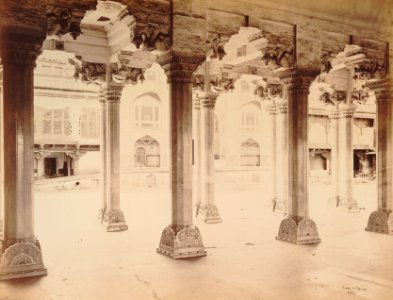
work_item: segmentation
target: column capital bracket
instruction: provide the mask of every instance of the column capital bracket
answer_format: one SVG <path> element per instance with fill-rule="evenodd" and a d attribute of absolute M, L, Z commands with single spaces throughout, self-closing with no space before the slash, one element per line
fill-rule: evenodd
<path fill-rule="evenodd" d="M 120 83 L 109 82 L 111 83 L 102 84 L 100 91 L 99 100 L 102 103 L 119 103 L 121 98 L 122 92 L 124 85 Z"/>
<path fill-rule="evenodd" d="M 276 71 L 277 76 L 286 84 L 286 88 L 290 91 L 294 89 L 299 89 L 308 90 L 312 82 L 321 71 L 317 68 L 311 67 L 307 68 L 303 67 L 294 67 L 296 68 L 284 69 L 280 69 Z"/>
<path fill-rule="evenodd" d="M 393 82 L 389 79 L 383 79 L 379 80 L 375 80 L 369 81 L 365 84 L 364 83 L 363 87 L 375 92 L 376 100 L 378 102 L 388 101 L 392 101 L 393 99 Z"/>
<path fill-rule="evenodd" d="M 157 58 L 157 62 L 164 68 L 165 72 L 168 77 L 168 82 L 178 82 L 191 83 L 194 81 L 192 79 L 193 73 L 197 68 L 205 59 L 207 55 L 201 54 L 196 54 L 190 53 L 169 51 L 164 54 L 158 57 Z"/>
<path fill-rule="evenodd" d="M 200 102 L 200 104 L 205 108 L 214 108 L 215 106 L 215 104 L 219 95 L 218 93 L 214 93 L 209 91 L 210 92 L 204 93 L 200 98 L 199 96 Z"/>

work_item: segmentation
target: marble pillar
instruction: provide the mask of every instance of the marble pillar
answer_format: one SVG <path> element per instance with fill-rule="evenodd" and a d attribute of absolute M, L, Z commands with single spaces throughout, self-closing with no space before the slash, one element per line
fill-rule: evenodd
<path fill-rule="evenodd" d="M 369 216 L 368 222 L 366 230 L 369 231 L 387 234 L 393 234 L 393 153 L 393 85 L 391 81 L 387 80 L 379 80 L 366 84 L 366 87 L 375 92 L 377 103 L 377 187 L 378 209 Z"/>
<path fill-rule="evenodd" d="M 40 244 L 34 233 L 33 184 L 34 137 L 33 74 L 35 62 L 44 38 L 41 33 L 36 36 L 33 32 L 12 30 L 12 33 L 2 32 L 0 37 L 1 43 L 1 56 L 3 67 L 3 133 L 4 141 L 3 148 L 5 160 L 4 161 L 4 238 L 2 242 L 2 250 L 0 262 L 0 279 L 8 279 L 46 275 L 47 271 L 44 266 Z"/>
<path fill-rule="evenodd" d="M 287 213 L 288 191 L 288 115 L 287 111 L 288 107 L 287 99 L 283 99 L 276 101 L 276 146 L 277 152 L 276 156 L 277 162 L 277 198 L 276 207 L 275 211 L 279 213 Z"/>
<path fill-rule="evenodd" d="M 192 127 L 193 133 L 193 199 L 196 206 L 196 216 L 198 216 L 199 208 L 201 204 L 201 144 L 201 116 L 200 99 L 195 93 L 193 96 L 193 129 Z"/>
<path fill-rule="evenodd" d="M 170 225 L 163 230 L 157 252 L 175 258 L 182 258 L 202 256 L 206 255 L 200 231 L 193 223 L 192 178 L 192 74 L 205 58 L 205 55 L 198 55 L 190 53 L 180 53 L 171 51 L 164 54 L 157 59 L 159 63 L 163 66 L 168 77 L 168 81 L 170 85 L 170 130 L 171 152 L 171 172 L 170 172 L 172 195 L 172 220 Z"/>
<path fill-rule="evenodd" d="M 114 83 L 107 83 L 103 85 L 100 98 L 101 104 L 102 129 L 101 138 L 101 181 L 101 190 L 105 195 L 102 200 L 102 222 L 108 232 L 123 231 L 128 229 L 123 213 L 120 208 L 120 132 L 119 108 L 123 85 Z"/>
<path fill-rule="evenodd" d="M 209 224 L 222 222 L 218 209 L 215 203 L 214 164 L 214 109 L 218 94 L 207 92 L 201 99 L 201 121 L 202 125 L 201 144 L 201 204 L 199 207 L 199 211 L 198 216 L 203 217 L 204 222 Z"/>
<path fill-rule="evenodd" d="M 272 201 L 273 213 L 277 208 L 277 199 L 278 201 L 277 192 L 278 181 L 277 170 L 277 131 L 276 120 L 277 108 L 275 102 L 269 100 L 269 103 L 265 105 L 265 110 L 269 113 L 270 132 L 270 136 L 269 159 L 270 163 L 269 168 L 270 168 L 269 181 L 268 181 L 270 188 L 269 202 Z"/>
<path fill-rule="evenodd" d="M 353 167 L 353 119 L 356 106 L 349 101 L 347 103 L 339 105 L 339 125 L 338 156 L 339 170 L 338 174 L 339 192 L 339 207 L 349 212 L 360 212 L 356 201 L 353 196 L 353 178 L 354 174 Z"/>
<path fill-rule="evenodd" d="M 277 72 L 280 78 L 286 86 L 288 106 L 288 148 L 290 153 L 288 155 L 288 209 L 288 216 L 281 222 L 276 239 L 297 244 L 311 244 L 320 242 L 318 231 L 315 222 L 309 218 L 308 187 L 308 158 L 309 156 L 307 136 L 308 126 L 308 101 L 309 87 L 311 83 L 320 71 L 309 68 L 295 68 Z"/>
<path fill-rule="evenodd" d="M 335 206 L 339 206 L 340 195 L 339 188 L 340 184 L 339 183 L 339 174 L 340 170 L 339 155 L 339 142 L 340 138 L 339 123 L 340 114 L 337 108 L 335 107 L 329 112 L 330 126 L 332 134 L 331 143 L 331 194 L 328 202 L 333 202 Z"/>
<path fill-rule="evenodd" d="M 3 153 L 3 112 L 3 99 L 2 101 L 3 95 L 2 97 L 3 92 L 2 88 L 3 84 L 2 79 L 2 67 L 0 63 L 0 245 L 3 238 L 4 228 L 4 190 L 3 169 L 3 160 L 4 162 Z"/>

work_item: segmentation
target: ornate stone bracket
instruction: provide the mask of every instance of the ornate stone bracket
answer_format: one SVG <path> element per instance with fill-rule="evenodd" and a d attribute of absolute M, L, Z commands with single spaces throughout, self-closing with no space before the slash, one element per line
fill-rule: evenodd
<path fill-rule="evenodd" d="M 111 65 L 112 76 L 112 80 L 117 83 L 122 83 L 135 84 L 139 82 L 143 82 L 145 78 L 144 75 L 145 69 L 132 67 L 118 63 L 115 63 Z"/>
<path fill-rule="evenodd" d="M 167 226 L 164 230 L 162 234 L 159 246 L 157 249 L 158 253 L 166 255 L 176 259 L 186 258 L 191 257 L 204 256 L 207 254 L 204 248 L 202 237 L 199 230 L 196 226 L 187 226 L 177 232 L 171 226 Z"/>
<path fill-rule="evenodd" d="M 83 82 L 88 84 L 92 83 L 99 84 L 103 83 L 106 79 L 106 64 L 96 63 L 84 62 L 80 60 L 76 59 L 70 59 L 70 63 L 74 65 L 75 65 L 75 71 L 74 78 L 79 79 Z"/>
<path fill-rule="evenodd" d="M 263 55 L 262 60 L 266 63 L 264 64 L 268 66 L 272 69 L 276 69 L 280 67 L 289 68 L 295 67 L 294 66 L 294 48 L 293 46 L 289 47 L 285 47 L 278 45 L 268 45 L 266 49 L 263 50 Z"/>
<path fill-rule="evenodd" d="M 73 14 L 71 8 L 56 7 L 52 6 L 48 6 L 47 11 L 47 34 L 50 36 L 55 36 L 53 35 L 60 36 L 69 33 L 75 39 L 81 34 L 80 23 L 81 19 L 76 18 Z"/>
<path fill-rule="evenodd" d="M 322 240 L 320 240 L 317 228 L 315 222 L 308 218 L 303 219 L 297 223 L 293 218 L 290 217 L 283 220 L 280 225 L 278 235 L 276 238 L 278 240 L 289 242 L 297 244 L 313 244 L 318 243 Z"/>
<path fill-rule="evenodd" d="M 157 25 L 149 24 L 144 27 L 140 27 L 136 29 L 134 35 L 133 42 L 138 49 L 142 49 L 148 51 L 156 50 L 165 51 L 169 50 L 171 42 L 170 39 L 170 35 L 167 31 L 162 29 Z"/>
<path fill-rule="evenodd" d="M 224 46 L 228 39 L 223 39 L 221 35 L 217 35 L 216 37 L 213 37 L 210 43 L 210 58 L 215 59 L 213 58 L 217 58 L 220 60 L 227 54 L 224 49 Z"/>

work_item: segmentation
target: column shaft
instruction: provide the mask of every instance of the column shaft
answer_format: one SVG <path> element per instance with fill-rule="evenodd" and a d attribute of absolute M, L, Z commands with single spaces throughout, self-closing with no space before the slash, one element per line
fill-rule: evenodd
<path fill-rule="evenodd" d="M 308 244 L 321 242 L 320 241 L 316 225 L 309 217 L 308 204 L 308 145 L 307 137 L 308 125 L 308 99 L 309 87 L 312 81 L 319 72 L 313 69 L 306 69 L 296 68 L 283 71 L 278 74 L 280 78 L 286 84 L 288 105 L 288 148 L 290 152 L 288 155 L 288 190 L 289 194 L 288 201 L 288 217 L 281 222 L 277 239 L 299 244 Z"/>
<path fill-rule="evenodd" d="M 107 231 L 122 231 L 128 229 L 123 213 L 120 209 L 120 164 L 119 160 L 120 156 L 120 132 L 119 107 L 123 84 L 108 83 L 104 88 L 104 98 L 105 108 L 103 109 L 105 113 L 105 134 L 102 134 L 103 140 L 101 144 L 106 146 L 101 156 L 104 161 L 102 162 L 103 168 L 101 178 L 104 179 L 103 191 L 105 194 L 105 211 L 103 220 Z"/>
<path fill-rule="evenodd" d="M 393 215 L 392 211 L 393 207 L 393 107 L 392 82 L 386 79 L 366 84 L 367 87 L 375 92 L 377 103 L 377 185 L 378 209 L 370 214 L 366 230 L 380 233 L 393 234 Z"/>
<path fill-rule="evenodd" d="M 268 181 L 270 188 L 270 192 L 269 201 L 272 201 L 273 207 L 273 213 L 277 208 L 277 188 L 278 184 L 277 179 L 278 181 L 277 170 L 277 128 L 276 119 L 277 109 L 275 103 L 268 103 L 265 108 L 269 114 L 270 132 L 270 144 L 269 159 L 270 163 L 269 167 L 270 171 L 269 181 Z"/>
<path fill-rule="evenodd" d="M 340 171 L 338 172 L 339 180 L 338 178 L 339 186 L 339 206 L 340 206 L 346 209 L 350 212 L 359 212 L 357 203 L 353 196 L 353 178 L 354 174 L 353 169 L 353 118 L 355 107 L 351 104 L 347 104 L 344 106 L 339 108 L 340 112 L 339 127 L 339 157 Z"/>
<path fill-rule="evenodd" d="M 201 189 L 201 195 L 202 203 L 199 215 L 204 218 L 205 223 L 218 223 L 222 222 L 218 209 L 215 203 L 214 164 L 214 110 L 215 104 L 218 94 L 214 94 L 209 92 L 201 99 L 202 130 L 201 147 L 201 180 L 202 184 Z"/>
<path fill-rule="evenodd" d="M 20 35 L 14 36 L 14 34 L 0 36 L 2 51 L 4 97 L 3 102 L 3 135 L 4 139 L 3 148 L 5 160 L 3 165 L 4 171 L 4 239 L 2 243 L 2 253 L 0 263 L 0 279 L 5 279 L 46 275 L 47 272 L 43 264 L 41 251 L 39 243 L 34 234 L 33 186 L 34 134 L 33 80 L 33 72 L 35 61 L 42 43 L 42 36 L 33 41 L 31 36 Z"/>
<path fill-rule="evenodd" d="M 283 101 L 277 102 L 276 130 L 276 142 L 277 152 L 276 156 L 277 162 L 277 198 L 278 196 L 276 210 L 279 212 L 287 212 L 288 194 L 288 123 L 287 104 L 287 100 Z"/>
<path fill-rule="evenodd" d="M 331 180 L 332 190 L 331 199 L 337 207 L 339 204 L 339 185 L 340 187 L 339 180 L 340 165 L 339 154 L 339 141 L 340 137 L 339 126 L 339 114 L 338 110 L 334 110 L 329 116 L 331 124 L 332 139 L 331 140 Z"/>
<path fill-rule="evenodd" d="M 193 151 L 194 155 L 193 166 L 193 192 L 194 202 L 197 206 L 197 213 L 201 204 L 201 162 L 200 164 L 201 158 L 201 120 L 200 99 L 194 94 L 193 103 L 193 147 L 194 145 Z"/>

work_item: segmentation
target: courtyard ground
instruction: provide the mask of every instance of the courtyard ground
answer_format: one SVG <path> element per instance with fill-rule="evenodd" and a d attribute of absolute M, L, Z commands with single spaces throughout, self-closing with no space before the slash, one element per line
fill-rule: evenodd
<path fill-rule="evenodd" d="M 200 220 L 194 221 L 201 231 L 208 253 L 206 257 L 183 260 L 174 260 L 156 253 L 161 233 L 170 221 L 170 189 L 140 189 L 122 188 L 121 204 L 129 227 L 129 231 L 108 233 L 100 226 L 97 217 L 100 200 L 98 189 L 48 191 L 42 190 L 35 192 L 35 212 L 36 234 L 42 246 L 44 262 L 48 270 L 47 277 L 0 282 L 0 300 L 36 300 L 95 299 L 180 300 L 285 299 L 393 299 L 393 236 L 372 233 L 364 231 L 369 213 L 376 208 L 375 184 L 355 184 L 354 191 L 362 211 L 356 214 L 343 212 L 328 204 L 330 186 L 317 184 L 310 187 L 310 215 L 317 224 L 322 242 L 312 246 L 299 246 L 275 240 L 282 215 L 272 213 L 268 193 L 262 189 L 235 191 L 216 191 L 216 200 L 224 222 L 220 224 L 205 224 Z"/>

